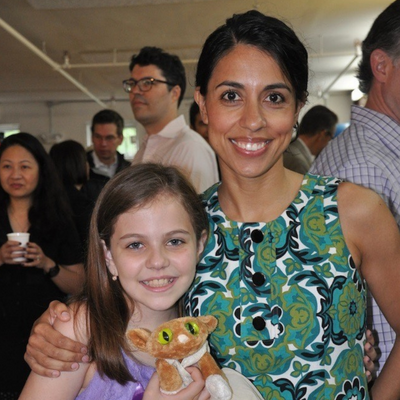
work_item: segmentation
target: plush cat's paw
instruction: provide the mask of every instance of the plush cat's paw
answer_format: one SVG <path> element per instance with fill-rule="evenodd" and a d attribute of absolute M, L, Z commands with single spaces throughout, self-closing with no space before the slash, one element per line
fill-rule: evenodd
<path fill-rule="evenodd" d="M 212 397 L 213 400 L 230 400 L 232 396 L 232 391 L 229 385 L 225 379 L 220 375 L 214 374 L 216 375 L 210 375 L 206 380 L 205 384 L 208 391 Z"/>

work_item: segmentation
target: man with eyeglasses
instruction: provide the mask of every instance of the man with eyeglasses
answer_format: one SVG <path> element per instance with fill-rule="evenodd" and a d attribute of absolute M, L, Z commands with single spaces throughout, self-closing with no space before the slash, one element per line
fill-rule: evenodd
<path fill-rule="evenodd" d="M 124 90 L 129 94 L 131 107 L 135 118 L 145 128 L 146 136 L 133 160 L 133 163 L 146 162 L 155 162 L 178 167 L 189 179 L 200 194 L 218 180 L 218 172 L 215 154 L 207 142 L 187 125 L 183 115 L 178 116 L 178 108 L 183 98 L 186 86 L 185 70 L 179 58 L 155 47 L 144 47 L 138 54 L 133 56 L 130 64 L 131 78 L 123 81 Z"/>
<path fill-rule="evenodd" d="M 299 173 L 304 174 L 309 170 L 313 161 L 327 145 L 334 135 L 338 118 L 336 114 L 326 107 L 322 105 L 316 105 L 308 110 L 303 117 L 298 128 L 298 138 L 290 144 L 284 155 L 284 166 L 289 169 Z"/>
<path fill-rule="evenodd" d="M 125 157 L 117 151 L 118 146 L 123 142 L 123 135 L 124 121 L 120 114 L 111 109 L 104 109 L 94 115 L 91 126 L 93 149 L 87 153 L 87 158 L 90 168 L 89 180 L 82 189 L 82 192 L 95 202 L 100 192 L 109 179 L 119 172 L 131 164 L 123 158 Z"/>

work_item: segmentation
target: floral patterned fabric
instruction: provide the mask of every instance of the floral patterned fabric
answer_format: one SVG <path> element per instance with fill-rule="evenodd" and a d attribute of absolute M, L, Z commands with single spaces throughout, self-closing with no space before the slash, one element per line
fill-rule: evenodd
<path fill-rule="evenodd" d="M 338 215 L 337 190 L 340 180 L 307 174 L 295 199 L 280 217 L 268 223 L 241 223 L 229 220 L 221 210 L 218 199 L 218 183 L 204 193 L 204 203 L 210 220 L 210 236 L 193 285 L 185 299 L 186 312 L 194 316 L 212 314 L 218 318 L 220 324 L 210 336 L 210 345 L 221 365 L 238 370 L 253 382 L 265 399 L 275 400 L 304 399 L 360 400 L 369 398 L 363 362 L 363 345 L 365 340 L 366 304 L 366 286 L 356 269 L 344 240 Z"/>

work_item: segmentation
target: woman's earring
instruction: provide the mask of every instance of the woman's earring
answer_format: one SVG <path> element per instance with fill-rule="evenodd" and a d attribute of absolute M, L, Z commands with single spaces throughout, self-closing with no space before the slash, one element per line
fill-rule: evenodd
<path fill-rule="evenodd" d="M 295 141 L 297 139 L 298 135 L 298 130 L 299 124 L 297 121 L 296 123 L 293 127 L 291 141 L 291 143 Z"/>
<path fill-rule="evenodd" d="M 112 278 L 113 281 L 117 281 L 118 277 L 117 275 L 113 275 Z"/>

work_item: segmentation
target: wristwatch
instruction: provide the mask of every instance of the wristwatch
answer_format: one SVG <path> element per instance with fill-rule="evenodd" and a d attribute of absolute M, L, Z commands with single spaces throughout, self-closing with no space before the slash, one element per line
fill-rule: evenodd
<path fill-rule="evenodd" d="M 54 278 L 55 277 L 59 274 L 60 270 L 60 268 L 58 264 L 55 265 L 49 269 L 47 273 L 45 273 L 45 276 L 50 278 Z"/>

